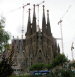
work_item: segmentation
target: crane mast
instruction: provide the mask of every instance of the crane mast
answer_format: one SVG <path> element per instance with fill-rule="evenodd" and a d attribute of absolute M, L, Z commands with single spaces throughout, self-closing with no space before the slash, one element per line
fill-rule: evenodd
<path fill-rule="evenodd" d="M 37 29 L 40 30 L 39 26 L 39 6 L 46 1 L 42 1 L 42 2 L 36 5 L 38 8 L 38 24 Z"/>
<path fill-rule="evenodd" d="M 58 25 L 60 25 L 61 35 L 61 41 L 62 49 L 62 53 L 64 53 L 64 49 L 63 40 L 63 32 L 62 25 L 63 19 L 68 12 L 71 7 L 71 5 L 69 5 L 68 9 L 66 11 L 63 15 L 58 22 Z"/>
<path fill-rule="evenodd" d="M 24 8 L 25 8 L 25 6 L 27 6 L 30 5 L 30 3 L 27 3 L 27 4 L 22 6 L 23 9 L 23 14 L 22 14 L 22 44 L 23 44 L 23 32 L 24 32 Z M 14 53 L 13 46 L 12 46 L 12 49 L 10 54 L 9 57 L 8 57 L 9 63 L 12 65 L 13 62 L 12 58 Z M 13 37 L 13 41 L 14 41 L 14 37 Z M 14 44 L 13 44 L 14 45 Z M 22 45 L 23 46 L 23 45 Z M 23 48 L 23 47 L 22 47 Z M 23 50 L 23 49 L 22 50 Z"/>
<path fill-rule="evenodd" d="M 22 39 L 23 39 L 24 27 L 24 8 L 29 5 L 30 5 L 30 3 L 26 3 L 28 4 L 22 6 L 23 10 L 22 17 L 22 31 L 21 29 L 22 33 Z"/>

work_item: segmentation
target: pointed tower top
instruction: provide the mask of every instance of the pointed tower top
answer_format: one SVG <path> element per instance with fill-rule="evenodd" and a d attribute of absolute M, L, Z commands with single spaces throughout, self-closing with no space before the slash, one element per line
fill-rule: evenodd
<path fill-rule="evenodd" d="M 30 17 L 30 11 L 31 9 L 29 7 L 28 11 L 29 9 L 29 13 L 28 22 L 31 22 Z"/>
<path fill-rule="evenodd" d="M 33 4 L 34 8 L 33 17 L 35 17 L 35 3 L 34 6 Z"/>
<path fill-rule="evenodd" d="M 60 53 L 60 47 L 58 43 L 58 53 Z"/>
<path fill-rule="evenodd" d="M 26 35 L 30 35 L 31 33 L 31 23 L 30 12 L 31 9 L 29 7 L 28 11 L 29 10 L 28 22 L 27 27 L 27 31 Z"/>
<path fill-rule="evenodd" d="M 43 10 L 45 6 L 46 5 L 43 5 Z"/>
<path fill-rule="evenodd" d="M 45 14 L 45 8 L 44 10 L 45 6 L 44 4 L 43 7 L 43 14 Z"/>
<path fill-rule="evenodd" d="M 49 10 L 46 11 L 49 12 Z"/>
<path fill-rule="evenodd" d="M 49 21 L 49 10 L 47 10 L 47 23 L 51 23 Z"/>
<path fill-rule="evenodd" d="M 47 10 L 47 35 L 52 35 L 51 32 L 50 22 L 49 17 L 49 10 Z"/>
<path fill-rule="evenodd" d="M 32 5 L 35 7 L 35 4 Z"/>
<path fill-rule="evenodd" d="M 32 33 L 35 33 L 36 31 L 36 19 L 35 8 L 35 4 L 33 5 L 34 7 L 33 16 L 32 27 Z"/>
<path fill-rule="evenodd" d="M 45 6 L 43 4 L 43 13 L 42 24 L 42 32 L 45 33 L 46 33 L 46 21 L 45 16 L 45 12 L 44 8 Z"/>
<path fill-rule="evenodd" d="M 29 13 L 31 9 L 29 7 Z"/>

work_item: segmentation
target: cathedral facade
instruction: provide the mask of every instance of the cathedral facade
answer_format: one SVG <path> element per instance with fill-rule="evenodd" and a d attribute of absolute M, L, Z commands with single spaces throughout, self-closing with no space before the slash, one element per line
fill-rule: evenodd
<path fill-rule="evenodd" d="M 59 45 L 57 45 L 56 39 L 52 36 L 51 29 L 51 27 L 49 17 L 49 10 L 47 10 L 47 23 L 46 21 L 45 12 L 45 8 L 43 4 L 43 8 L 42 23 L 42 30 L 39 28 L 37 32 L 36 14 L 35 11 L 35 6 L 34 4 L 33 15 L 32 23 L 31 23 L 30 8 L 29 11 L 28 21 L 27 28 L 27 32 L 25 34 L 26 38 L 24 39 L 13 39 L 12 43 L 13 55 L 13 61 L 18 62 L 17 65 L 19 64 L 20 69 L 21 68 L 25 68 L 25 71 L 27 71 L 30 66 L 34 64 L 41 63 L 47 64 L 51 63 L 54 58 L 60 53 L 60 50 Z M 16 58 L 15 56 L 16 54 Z"/>

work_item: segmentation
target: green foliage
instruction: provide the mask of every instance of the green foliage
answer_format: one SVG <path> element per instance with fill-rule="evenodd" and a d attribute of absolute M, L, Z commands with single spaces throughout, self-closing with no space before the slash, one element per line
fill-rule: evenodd
<path fill-rule="evenodd" d="M 57 73 L 59 74 L 60 72 L 60 77 L 68 77 L 66 76 L 71 77 L 75 77 L 75 73 L 71 70 L 67 69 L 62 69 Z"/>
<path fill-rule="evenodd" d="M 57 56 L 56 57 L 51 64 L 43 64 L 41 63 L 32 65 L 30 68 L 30 70 L 39 70 L 48 69 L 49 70 L 57 66 L 58 65 L 62 65 L 63 63 L 68 61 L 68 60 L 65 56 L 64 54 L 60 54 Z"/>
<path fill-rule="evenodd" d="M 37 63 L 39 64 L 35 64 L 30 67 L 30 70 L 40 70 L 44 69 L 45 65 L 41 63 Z"/>
<path fill-rule="evenodd" d="M 54 67 L 58 65 L 62 65 L 63 63 L 68 61 L 68 60 L 65 56 L 64 54 L 60 54 L 57 56 L 56 57 L 53 61 L 52 64 Z"/>
<path fill-rule="evenodd" d="M 11 67 L 11 65 L 9 64 L 7 59 L 3 58 L 3 59 L 0 63 L 0 77 L 8 77 L 12 74 L 13 70 Z"/>
<path fill-rule="evenodd" d="M 52 62 L 51 64 L 46 64 L 45 67 L 46 65 L 45 69 L 46 68 L 49 70 L 56 67 L 56 66 L 61 65 L 69 60 L 65 57 L 65 55 L 64 54 L 60 54 L 57 56 L 56 57 Z"/>
<path fill-rule="evenodd" d="M 53 65 L 51 64 L 46 64 L 45 67 L 46 68 L 49 70 L 53 68 Z"/>
<path fill-rule="evenodd" d="M 5 48 L 7 44 L 10 37 L 9 36 L 8 31 L 7 33 L 4 29 L 5 19 L 2 17 L 0 20 L 0 52 L 5 51 Z"/>
<path fill-rule="evenodd" d="M 72 71 L 68 70 L 61 70 L 61 75 L 64 77 L 68 77 L 66 76 L 71 77 L 71 75 Z"/>

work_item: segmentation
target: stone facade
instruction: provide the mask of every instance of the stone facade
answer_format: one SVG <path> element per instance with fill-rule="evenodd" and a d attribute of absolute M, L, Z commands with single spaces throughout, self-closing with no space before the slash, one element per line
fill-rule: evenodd
<path fill-rule="evenodd" d="M 47 22 L 46 24 L 45 12 L 44 5 L 43 8 L 42 25 L 42 30 L 39 28 L 38 32 L 37 30 L 36 15 L 35 10 L 35 6 L 34 4 L 33 19 L 32 23 L 31 24 L 30 9 L 29 10 L 29 14 L 27 27 L 27 31 L 25 35 L 27 37 L 24 39 L 13 39 L 12 43 L 13 49 L 12 47 L 13 51 L 13 55 L 14 54 L 12 58 L 13 59 L 14 59 L 13 61 L 17 62 L 18 60 L 18 64 L 16 65 L 20 64 L 19 66 L 23 69 L 21 70 L 28 71 L 28 69 L 31 65 L 39 63 L 43 63 L 47 64 L 52 62 L 52 61 L 57 55 L 58 54 L 60 53 L 60 49 L 58 45 L 57 44 L 56 39 L 52 36 L 50 24 L 49 17 L 49 12 L 47 9 Z M 17 61 L 14 60 L 18 59 L 17 60 Z"/>

